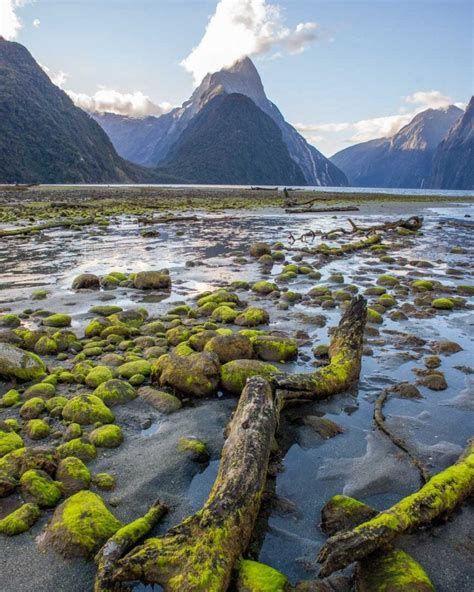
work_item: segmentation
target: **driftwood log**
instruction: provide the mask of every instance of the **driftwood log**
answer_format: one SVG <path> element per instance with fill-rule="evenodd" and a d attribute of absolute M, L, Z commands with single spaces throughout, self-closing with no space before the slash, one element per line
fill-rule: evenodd
<path fill-rule="evenodd" d="M 72 219 L 68 218 L 68 219 L 57 220 L 37 225 L 5 230 L 0 230 L 0 238 L 22 235 L 49 229 L 76 226 L 81 226 L 94 224 L 95 220 L 91 218 Z"/>
<path fill-rule="evenodd" d="M 202 509 L 170 530 L 163 536 L 149 539 L 142 545 L 135 548 L 116 563 L 111 579 L 116 583 L 135 581 L 158 584 L 167 592 L 224 592 L 228 588 L 233 570 L 239 558 L 248 546 L 260 507 L 262 494 L 266 482 L 269 459 L 280 414 L 286 398 L 316 398 L 338 393 L 347 389 L 358 379 L 361 365 L 362 341 L 366 317 L 366 302 L 362 297 L 353 300 L 332 337 L 330 348 L 330 365 L 310 375 L 288 376 L 286 382 L 280 374 L 270 382 L 260 377 L 252 377 L 247 382 L 227 431 L 228 435 L 222 451 L 218 475 L 208 498 Z"/>
<path fill-rule="evenodd" d="M 340 234 L 347 235 L 356 233 L 368 235 L 378 232 L 383 232 L 397 229 L 398 228 L 404 228 L 408 230 L 415 231 L 420 230 L 423 224 L 423 217 L 419 216 L 413 216 L 407 219 L 400 219 L 392 222 L 388 222 L 367 227 L 357 225 L 354 221 L 349 218 L 348 221 L 351 226 L 350 230 L 342 227 L 331 230 L 324 234 L 323 234 L 321 238 L 326 238 L 334 234 Z"/>
<path fill-rule="evenodd" d="M 456 463 L 434 476 L 417 492 L 407 497 L 375 517 L 346 532 L 339 533 L 330 538 L 322 548 L 317 559 L 322 565 L 319 575 L 326 576 L 356 561 L 361 560 L 378 549 L 390 543 L 399 535 L 431 522 L 435 519 L 449 514 L 462 501 L 474 493 L 474 439 L 471 439 L 463 453 Z"/>
<path fill-rule="evenodd" d="M 355 211 L 359 211 L 360 208 L 356 206 L 331 206 L 333 207 L 317 208 L 299 208 L 295 209 L 291 208 L 289 209 L 285 209 L 285 213 L 289 214 L 308 213 L 321 213 L 340 212 Z"/>
<path fill-rule="evenodd" d="M 167 512 L 167 507 L 159 501 L 156 501 L 146 514 L 121 528 L 109 539 L 96 555 L 95 560 L 97 567 L 97 572 L 95 580 L 94 592 L 113 592 L 115 585 L 111 578 L 114 569 L 118 560 L 141 539 L 148 534 L 151 530 Z"/>

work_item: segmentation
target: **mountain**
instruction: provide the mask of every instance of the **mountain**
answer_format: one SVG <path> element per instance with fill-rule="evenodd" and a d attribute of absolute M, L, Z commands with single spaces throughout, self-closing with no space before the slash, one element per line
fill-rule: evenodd
<path fill-rule="evenodd" d="M 153 175 L 150 171 L 127 162 L 118 155 L 106 133 L 87 113 L 76 107 L 65 93 L 53 84 L 25 47 L 0 36 L 0 182 L 43 183 L 105 183 L 145 181 Z"/>
<path fill-rule="evenodd" d="M 474 98 L 472 96 L 468 106 L 462 117 L 456 121 L 444 140 L 439 145 L 434 156 L 430 183 L 430 187 L 444 189 L 474 190 Z"/>
<path fill-rule="evenodd" d="M 426 187 L 430 182 L 433 156 L 438 146 L 453 125 L 462 114 L 462 110 L 453 105 L 445 109 L 428 109 L 416 115 L 411 121 L 392 137 L 376 139 L 349 147 L 335 154 L 330 160 L 347 175 L 351 186 L 362 187 L 415 188 Z"/>
<path fill-rule="evenodd" d="M 142 165 L 155 166 L 166 159 L 172 147 L 196 115 L 204 108 L 207 103 L 220 94 L 239 94 L 247 96 L 259 108 L 273 120 L 281 131 L 283 140 L 291 157 L 303 172 L 306 185 L 344 186 L 348 184 L 345 175 L 333 164 L 305 140 L 284 118 L 278 109 L 267 97 L 260 76 L 250 58 L 244 58 L 233 65 L 218 72 L 207 75 L 193 93 L 190 99 L 181 106 L 158 118 L 147 118 L 143 120 L 135 120 L 135 124 L 128 119 L 111 119 L 101 115 L 95 117 L 109 134 L 111 139 L 119 153 Z"/>
<path fill-rule="evenodd" d="M 281 131 L 272 118 L 266 114 L 247 96 L 235 93 L 219 94 L 207 101 L 205 105 L 190 122 L 170 150 L 167 157 L 158 167 L 157 171 L 164 183 L 174 179 L 192 183 L 268 185 L 305 185 L 305 178 L 301 169 L 290 156 L 288 149 L 282 138 Z"/>

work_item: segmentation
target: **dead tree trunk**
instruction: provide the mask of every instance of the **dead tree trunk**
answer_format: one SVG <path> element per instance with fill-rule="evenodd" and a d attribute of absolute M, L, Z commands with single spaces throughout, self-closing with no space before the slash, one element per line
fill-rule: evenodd
<path fill-rule="evenodd" d="M 323 564 L 319 575 L 328 576 L 333 572 L 361 559 L 390 542 L 397 536 L 420 526 L 431 523 L 435 518 L 448 514 L 463 500 L 474 493 L 474 439 L 471 439 L 462 455 L 455 464 L 433 477 L 417 492 L 405 498 L 390 508 L 380 513 L 375 517 L 346 532 L 339 533 L 329 539 L 318 554 L 318 561 Z"/>
<path fill-rule="evenodd" d="M 12 229 L 0 230 L 0 237 L 3 238 L 13 236 L 19 236 L 45 230 L 65 227 L 90 225 L 94 223 L 94 218 L 82 218 L 80 219 L 65 219 L 48 222 L 42 224 L 31 226 Z"/>
<path fill-rule="evenodd" d="M 310 374 L 289 374 L 275 375 L 272 380 L 283 399 L 322 399 L 349 389 L 359 377 L 361 366 L 361 360 L 363 345 L 363 338 L 367 314 L 365 298 L 359 296 L 351 302 L 351 304 L 344 314 L 332 337 L 329 349 L 330 364 Z"/>
<path fill-rule="evenodd" d="M 202 509 L 169 531 L 165 536 L 149 539 L 118 562 L 118 568 L 114 574 L 114 581 L 139 581 L 160 584 L 165 591 L 184 592 L 192 591 L 209 592 L 223 591 L 227 589 L 235 562 L 247 547 L 260 506 L 262 492 L 265 483 L 270 452 L 279 414 L 279 405 L 273 394 L 270 384 L 262 377 L 252 377 L 247 383 L 241 395 L 237 409 L 230 425 L 229 435 L 223 448 L 219 472 L 209 497 Z"/>

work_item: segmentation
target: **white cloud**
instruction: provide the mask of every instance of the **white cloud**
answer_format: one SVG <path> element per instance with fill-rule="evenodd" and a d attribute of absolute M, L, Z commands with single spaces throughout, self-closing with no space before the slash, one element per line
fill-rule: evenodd
<path fill-rule="evenodd" d="M 261 55 L 269 52 L 274 49 L 285 50 L 291 54 L 300 53 L 311 43 L 316 40 L 319 34 L 319 25 L 313 22 L 299 23 L 293 31 L 285 26 L 281 8 L 277 5 L 268 4 L 266 0 L 219 0 L 214 13 L 210 18 L 201 41 L 180 64 L 192 74 L 197 85 L 207 73 L 214 72 L 231 65 L 243 57 Z"/>
<path fill-rule="evenodd" d="M 57 72 L 52 72 L 51 69 L 46 66 L 39 63 L 39 65 L 48 76 L 53 83 L 54 84 L 59 87 L 62 88 L 64 84 L 68 78 L 67 74 L 61 70 Z"/>
<path fill-rule="evenodd" d="M 448 96 L 443 95 L 440 91 L 433 90 L 431 91 L 420 91 L 416 92 L 404 98 L 406 103 L 422 105 L 423 109 L 426 108 L 440 109 L 445 108 L 452 104 L 453 104 L 453 100 Z"/>
<path fill-rule="evenodd" d="M 110 89 L 102 88 L 92 96 L 82 93 L 78 93 L 68 90 L 66 92 L 77 106 L 88 112 L 108 112 L 132 117 L 141 118 L 151 115 L 157 116 L 169 111 L 172 107 L 171 103 L 164 102 L 157 104 L 153 102 L 150 98 L 139 91 L 128 93 L 122 93 L 118 91 Z"/>
<path fill-rule="evenodd" d="M 0 0 L 0 36 L 2 36 L 8 40 L 13 40 L 17 38 L 19 32 L 23 26 L 21 19 L 17 15 L 17 9 L 34 0 Z"/>
<path fill-rule="evenodd" d="M 34 27 L 37 28 L 39 27 L 41 23 L 40 19 L 34 19 L 32 24 L 33 24 Z"/>

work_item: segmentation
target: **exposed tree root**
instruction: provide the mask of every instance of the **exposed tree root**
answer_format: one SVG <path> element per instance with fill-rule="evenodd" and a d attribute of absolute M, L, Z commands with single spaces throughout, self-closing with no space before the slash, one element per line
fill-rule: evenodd
<path fill-rule="evenodd" d="M 339 325 L 333 333 L 329 349 L 330 364 L 310 374 L 283 374 L 274 376 L 272 382 L 285 399 L 322 399 L 349 389 L 358 378 L 360 373 L 364 331 L 366 320 L 366 300 L 360 296 L 353 300 L 341 319 Z"/>
<path fill-rule="evenodd" d="M 94 224 L 95 220 L 92 218 L 83 218 L 81 219 L 65 219 L 53 221 L 42 224 L 14 229 L 0 230 L 0 237 L 6 237 L 23 235 L 48 229 L 76 226 L 81 226 Z"/>
<path fill-rule="evenodd" d="M 387 399 L 390 391 L 386 388 L 381 394 L 375 402 L 374 411 L 374 421 L 377 427 L 399 448 L 406 453 L 418 470 L 420 474 L 421 484 L 424 485 L 431 477 L 430 473 L 426 465 L 412 452 L 410 450 L 406 441 L 392 432 L 385 423 L 385 417 L 383 413 L 383 406 Z"/>
<path fill-rule="evenodd" d="M 333 234 L 344 234 L 344 235 L 357 233 L 361 234 L 370 235 L 376 232 L 383 232 L 400 228 L 404 228 L 408 230 L 415 231 L 420 230 L 423 224 L 423 217 L 413 216 L 407 219 L 400 219 L 396 221 L 375 225 L 367 227 L 359 226 L 352 220 L 349 217 L 348 221 L 351 225 L 351 229 L 347 229 L 340 227 L 329 231 L 321 236 L 324 239 Z"/>
<path fill-rule="evenodd" d="M 151 530 L 167 512 L 167 507 L 157 500 L 146 514 L 121 528 L 109 539 L 96 555 L 95 560 L 97 567 L 97 572 L 95 580 L 94 592 L 111 592 L 116 589 L 115 585 L 111 578 L 114 569 L 118 560 L 143 537 L 148 534 Z"/>
<path fill-rule="evenodd" d="M 330 247 L 323 243 L 316 247 L 312 248 L 304 247 L 296 249 L 287 249 L 290 250 L 296 250 L 300 252 L 303 252 L 314 255 L 322 255 L 326 257 L 342 256 L 343 255 L 370 247 L 381 242 L 381 236 L 376 234 L 362 240 L 344 244 L 339 247 Z M 311 233 L 308 232 L 297 239 L 292 235 L 289 236 L 290 242 L 293 239 L 292 245 L 297 240 L 302 240 L 304 236 L 309 237 Z"/>
<path fill-rule="evenodd" d="M 339 533 L 330 538 L 322 548 L 317 559 L 322 564 L 320 575 L 325 576 L 354 562 L 363 559 L 401 534 L 423 525 L 429 524 L 436 518 L 449 514 L 463 500 L 474 493 L 474 439 L 471 439 L 462 455 L 457 462 L 432 478 L 417 492 L 407 497 L 375 517 L 346 532 Z"/>

